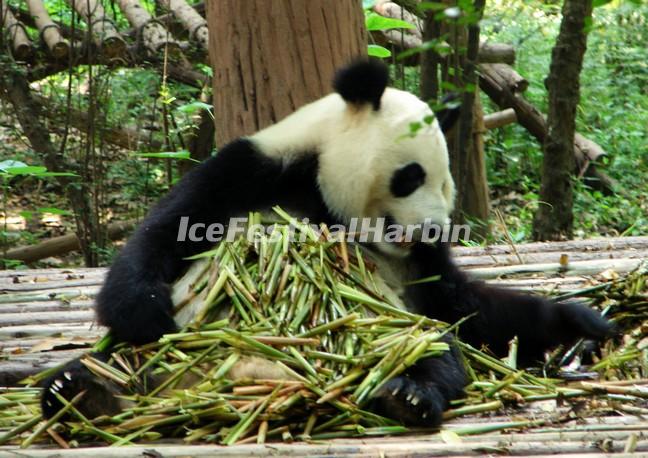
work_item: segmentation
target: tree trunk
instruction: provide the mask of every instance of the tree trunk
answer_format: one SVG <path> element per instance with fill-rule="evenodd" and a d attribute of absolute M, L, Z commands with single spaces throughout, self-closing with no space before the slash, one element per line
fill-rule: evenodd
<path fill-rule="evenodd" d="M 357 0 L 287 0 L 279 1 L 257 0 L 213 0 L 208 2 L 206 14 L 209 27 L 209 54 L 214 76 L 213 85 L 217 145 L 221 146 L 242 135 L 248 135 L 281 119 L 301 106 L 330 92 L 334 71 L 356 57 L 366 54 L 367 40 L 361 3 Z"/>
<path fill-rule="evenodd" d="M 49 132 L 42 121 L 40 104 L 33 98 L 27 81 L 23 74 L 10 65 L 5 65 L 0 70 L 0 95 L 12 104 L 17 118 L 25 135 L 28 139 L 33 150 L 43 157 L 43 161 L 48 170 L 54 172 L 76 172 L 75 167 L 70 163 L 54 148 L 49 137 Z M 84 257 L 85 262 L 88 267 L 97 266 L 98 258 L 95 248 L 104 246 L 102 228 L 97 224 L 92 204 L 90 200 L 91 195 L 87 184 L 66 176 L 58 176 L 57 181 L 65 191 L 75 216 L 76 224 L 76 232 Z"/>
<path fill-rule="evenodd" d="M 565 0 L 562 11 L 563 16 L 559 34 L 553 50 L 549 76 L 546 83 L 549 95 L 548 118 L 547 117 L 548 131 L 544 143 L 544 151 L 540 199 L 542 203 L 539 207 L 534 219 L 533 237 L 537 240 L 557 240 L 565 237 L 571 238 L 573 226 L 573 196 L 572 181 L 574 166 L 574 143 L 576 110 L 579 100 L 579 79 L 586 47 L 587 35 L 586 26 L 591 22 L 592 8 L 592 0 Z"/>
<path fill-rule="evenodd" d="M 507 64 L 496 65 L 480 64 L 480 87 L 501 109 L 513 109 L 518 123 L 522 126 L 543 145 L 547 134 L 547 123 L 544 115 L 534 106 L 525 99 L 521 93 L 527 88 L 528 82 Z M 577 175 L 586 177 L 587 185 L 608 195 L 614 193 L 615 181 L 596 167 L 594 161 L 607 153 L 601 147 L 601 146 L 577 133 L 574 138 L 574 152 Z M 490 128 L 487 121 L 486 129 Z"/>
<path fill-rule="evenodd" d="M 439 80 L 438 73 L 439 71 L 440 57 L 434 48 L 421 53 L 420 63 L 421 67 L 420 88 L 421 98 L 428 103 L 434 103 L 438 100 L 439 90 Z M 437 40 L 441 34 L 441 21 L 435 18 L 435 11 L 429 10 L 426 14 L 423 25 L 423 42 Z"/>
<path fill-rule="evenodd" d="M 451 83 L 462 93 L 462 104 L 460 117 L 457 125 L 447 136 L 451 170 L 457 191 L 453 221 L 458 224 L 468 220 L 474 223 L 472 227 L 472 234 L 478 237 L 486 235 L 488 231 L 487 221 L 490 209 L 489 204 L 482 136 L 483 130 L 483 112 L 477 100 L 476 86 L 477 76 L 475 71 L 478 57 L 479 45 L 479 23 L 472 24 L 467 27 L 458 23 L 449 23 L 445 21 L 440 32 L 447 34 L 453 53 L 441 61 L 441 80 Z M 421 75 L 427 87 L 422 87 L 422 94 L 431 95 L 434 90 L 432 81 L 433 77 Z M 475 10 L 481 12 L 483 8 L 484 0 L 475 0 L 474 5 Z M 449 6 L 455 3 L 446 0 Z M 423 72 L 427 71 L 429 67 L 423 67 Z M 476 89 L 465 90 L 471 86 Z M 427 20 L 426 25 L 431 23 Z"/>

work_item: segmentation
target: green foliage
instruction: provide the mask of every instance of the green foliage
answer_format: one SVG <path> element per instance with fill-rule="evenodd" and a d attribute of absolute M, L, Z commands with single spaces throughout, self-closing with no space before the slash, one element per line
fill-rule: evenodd
<path fill-rule="evenodd" d="M 396 29 L 414 29 L 415 27 L 407 21 L 396 19 L 384 17 L 372 12 L 370 12 L 365 15 L 365 24 L 368 32 L 375 31 L 382 31 Z"/>
<path fill-rule="evenodd" d="M 605 196 L 587 187 L 579 180 L 575 189 L 575 234 L 580 237 L 614 235 L 639 235 L 648 233 L 648 197 L 645 189 L 648 178 L 648 141 L 645 133 L 648 122 L 648 51 L 645 45 L 648 40 L 648 5 L 637 5 L 626 2 L 614 1 L 595 10 L 581 80 L 581 99 L 577 115 L 577 131 L 599 144 L 608 154 L 598 167 L 619 182 L 617 195 Z M 489 183 L 494 193 L 494 204 L 502 210 L 515 240 L 522 241 L 530 238 L 533 213 L 539 204 L 538 199 L 542 158 L 541 145 L 523 128 L 516 124 L 487 132 L 485 139 Z M 481 30 L 486 40 L 514 44 L 517 55 L 515 69 L 529 81 L 529 87 L 523 96 L 543 112 L 547 112 L 547 94 L 543 82 L 548 73 L 552 49 L 560 22 L 559 5 L 533 3 L 518 1 L 510 2 L 499 1 L 489 4 Z M 484 96 L 485 112 L 498 111 L 497 107 Z"/>
<path fill-rule="evenodd" d="M 366 1 L 362 3 L 365 10 L 365 24 L 367 31 L 383 31 L 397 29 L 415 29 L 414 25 L 406 21 L 397 19 L 389 18 L 381 16 L 370 10 L 371 7 L 373 7 L 374 1 Z M 372 57 L 383 58 L 389 58 L 392 54 L 390 50 L 382 46 L 375 44 L 368 44 L 368 55 Z"/>
<path fill-rule="evenodd" d="M 200 162 L 191 158 L 189 151 L 180 150 L 182 151 L 166 152 L 144 153 L 136 153 L 136 156 L 147 158 L 174 159 L 179 160 L 191 160 L 195 162 Z"/>

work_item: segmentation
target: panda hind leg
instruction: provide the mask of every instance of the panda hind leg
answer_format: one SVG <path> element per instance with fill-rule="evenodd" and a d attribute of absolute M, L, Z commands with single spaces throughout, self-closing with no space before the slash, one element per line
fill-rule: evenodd
<path fill-rule="evenodd" d="M 127 406 L 125 401 L 117 397 L 125 393 L 118 384 L 112 381 L 100 378 L 87 369 L 80 359 L 74 359 L 42 383 L 43 390 L 41 394 L 41 405 L 43 416 L 48 419 L 54 416 L 65 405 L 58 399 L 57 394 L 69 401 L 81 392 L 86 391 L 74 406 L 86 418 L 91 419 L 101 415 L 114 415 L 120 412 Z M 105 360 L 105 356 L 101 354 L 91 354 L 95 358 Z M 68 412 L 64 417 L 73 418 Z"/>
<path fill-rule="evenodd" d="M 438 427 L 441 423 L 443 411 L 447 409 L 451 400 L 460 398 L 467 383 L 467 378 L 460 353 L 457 347 L 451 344 L 450 350 L 439 356 L 422 359 L 404 373 L 390 380 L 381 387 L 371 400 L 369 409 L 376 413 L 401 422 L 406 425 L 413 426 Z"/>

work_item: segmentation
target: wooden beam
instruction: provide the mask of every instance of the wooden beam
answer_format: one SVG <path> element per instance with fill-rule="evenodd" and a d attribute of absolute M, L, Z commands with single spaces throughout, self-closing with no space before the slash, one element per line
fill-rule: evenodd
<path fill-rule="evenodd" d="M 126 43 L 106 13 L 101 4 L 96 0 L 69 0 L 80 16 L 83 17 L 86 23 L 91 30 L 96 44 L 105 56 L 110 59 L 122 58 L 126 51 Z"/>
<path fill-rule="evenodd" d="M 178 44 L 170 33 L 164 27 L 159 21 L 153 19 L 147 10 L 140 4 L 139 0 L 118 0 L 119 6 L 129 22 L 137 31 L 141 40 L 141 43 L 150 53 L 155 54 L 166 47 L 174 54 L 178 54 L 180 49 Z"/>
<path fill-rule="evenodd" d="M 521 93 L 524 86 L 519 80 L 520 76 L 510 67 L 504 64 L 481 64 L 479 81 L 480 87 L 501 109 L 511 108 L 515 110 L 518 122 L 543 145 L 547 132 L 547 127 L 545 115 L 523 97 Z M 577 176 L 584 176 L 589 178 L 588 185 L 609 195 L 614 192 L 615 183 L 613 179 L 597 169 L 592 162 L 605 154 L 604 150 L 594 142 L 577 133 L 574 143 L 574 151 L 577 168 L 575 172 Z"/>
<path fill-rule="evenodd" d="M 25 60 L 32 54 L 33 48 L 25 29 L 24 25 L 16 19 L 12 12 L 9 9 L 6 0 L 0 0 L 0 23 L 2 26 L 2 33 L 6 33 L 11 39 L 13 55 L 16 60 Z"/>
<path fill-rule="evenodd" d="M 61 255 L 73 251 L 80 249 L 80 243 L 76 234 L 69 234 L 52 238 L 34 245 L 20 247 L 9 250 L 3 256 L 3 258 L 22 261 L 26 263 L 34 262 L 48 257 Z M 120 239 L 135 225 L 135 221 L 127 221 L 110 224 L 107 230 L 107 235 L 110 240 Z"/>
<path fill-rule="evenodd" d="M 62 36 L 58 26 L 53 21 L 49 15 L 44 4 L 41 0 L 26 0 L 31 16 L 34 20 L 36 26 L 40 33 L 42 40 L 44 41 L 53 57 L 60 59 L 64 58 L 68 55 L 70 46 L 68 41 Z"/>
<path fill-rule="evenodd" d="M 206 20 L 191 6 L 184 0 L 161 0 L 162 6 L 168 10 L 180 21 L 183 26 L 189 33 L 190 38 L 194 38 L 203 49 L 208 49 L 208 29 Z"/>
<path fill-rule="evenodd" d="M 506 125 L 514 123 L 517 121 L 517 117 L 514 108 L 509 108 L 504 110 L 486 115 L 484 118 L 484 125 L 485 129 L 493 129 L 505 126 Z"/>

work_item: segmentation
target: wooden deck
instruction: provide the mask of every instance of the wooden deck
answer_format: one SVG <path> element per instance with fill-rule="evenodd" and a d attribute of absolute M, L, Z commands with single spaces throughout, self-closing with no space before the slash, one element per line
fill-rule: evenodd
<path fill-rule="evenodd" d="M 401 437 L 334 440 L 323 444 L 284 444 L 244 445 L 227 448 L 215 446 L 181 446 L 174 444 L 159 444 L 134 447 L 61 450 L 41 449 L 17 450 L 11 447 L 0 447 L 0 456 L 93 456 L 97 457 L 146 456 L 350 456 L 473 456 L 483 454 L 506 454 L 518 456 L 546 456 L 560 454 L 583 457 L 604 456 L 634 450 L 634 456 L 648 456 L 648 419 L 627 414 L 592 418 L 574 418 L 570 433 L 548 426 L 525 433 L 492 433 L 475 436 L 462 436 L 458 443 L 436 433 Z M 107 269 L 48 269 L 44 270 L 0 271 L 0 386 L 14 385 L 25 377 L 74 357 L 87 349 L 105 330 L 93 323 L 92 303 Z M 455 248 L 457 263 L 477 276 L 505 286 L 540 291 L 568 291 L 596 284 L 632 270 L 648 257 L 648 237 L 630 237 L 555 243 L 539 243 L 481 248 Z M 478 424 L 495 426 L 499 423 L 556 415 L 555 411 L 534 408 L 523 412 L 516 410 L 509 415 L 465 417 L 445 424 L 447 429 L 461 429 Z"/>

